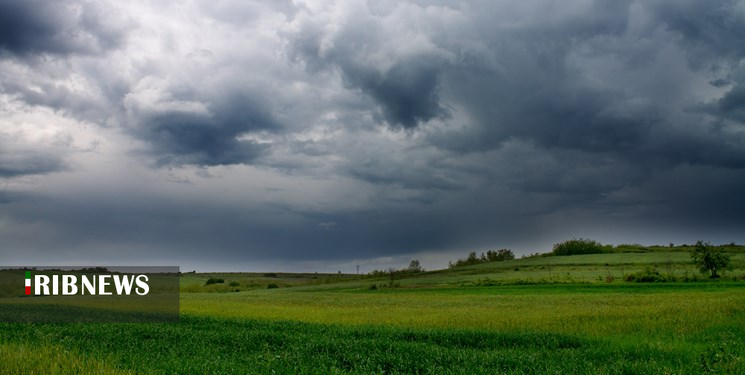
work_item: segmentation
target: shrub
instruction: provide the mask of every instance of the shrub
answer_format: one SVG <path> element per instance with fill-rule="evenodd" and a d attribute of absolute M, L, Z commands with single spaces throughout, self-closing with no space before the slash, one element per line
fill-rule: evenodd
<path fill-rule="evenodd" d="M 626 275 L 624 278 L 625 281 L 630 282 L 660 282 L 675 281 L 675 277 L 668 275 L 666 276 L 659 273 L 655 268 L 647 267 L 642 271 L 635 273 Z"/>
<path fill-rule="evenodd" d="M 574 239 L 555 244 L 552 251 L 553 255 L 567 255 L 590 254 L 597 254 L 603 252 L 603 246 L 598 242 L 593 240 L 580 238 L 581 239 Z"/>
<path fill-rule="evenodd" d="M 490 262 L 501 261 L 514 260 L 515 256 L 511 249 L 501 249 L 499 250 L 490 250 L 485 253 L 478 255 L 475 251 L 469 252 L 467 257 L 456 260 L 455 263 L 449 261 L 449 268 L 471 265 Z"/>
<path fill-rule="evenodd" d="M 265 272 L 264 277 L 275 277 L 276 279 L 277 275 L 276 273 L 266 273 Z"/>
<path fill-rule="evenodd" d="M 378 288 L 376 284 L 374 283 L 370 285 L 369 284 L 368 290 L 377 290 Z"/>
<path fill-rule="evenodd" d="M 267 285 L 267 289 L 271 289 L 278 288 L 278 285 L 273 283 Z"/>
<path fill-rule="evenodd" d="M 234 287 L 236 287 L 240 285 L 240 283 L 235 281 L 232 282 L 231 283 L 230 281 L 229 286 Z"/>
<path fill-rule="evenodd" d="M 218 284 L 218 283 L 220 284 L 224 283 L 224 279 L 222 278 L 210 278 L 206 281 L 205 285 Z"/>

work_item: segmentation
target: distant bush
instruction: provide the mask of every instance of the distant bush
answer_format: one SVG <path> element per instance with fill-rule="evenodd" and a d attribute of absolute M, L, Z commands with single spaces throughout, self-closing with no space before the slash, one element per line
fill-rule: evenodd
<path fill-rule="evenodd" d="M 618 244 L 612 247 L 612 251 L 618 253 L 645 253 L 653 251 L 649 248 L 651 247 L 647 247 L 640 244 Z M 670 249 L 668 248 L 664 248 L 661 250 L 667 251 Z"/>
<path fill-rule="evenodd" d="M 369 285 L 368 290 L 377 290 L 378 288 L 376 284 L 375 283 L 371 283 L 373 284 Z"/>
<path fill-rule="evenodd" d="M 230 281 L 229 286 L 234 287 L 236 287 L 240 285 L 240 283 L 235 281 L 232 282 L 231 283 Z"/>
<path fill-rule="evenodd" d="M 599 242 L 588 239 L 580 238 L 578 239 L 574 239 L 555 244 L 552 251 L 553 254 L 561 256 L 568 255 L 591 254 L 598 254 L 604 252 L 604 247 Z"/>
<path fill-rule="evenodd" d="M 264 277 L 277 277 L 277 274 L 275 273 L 266 273 L 265 272 Z"/>
<path fill-rule="evenodd" d="M 270 289 L 279 288 L 277 284 L 272 283 L 267 285 L 267 289 Z"/>
<path fill-rule="evenodd" d="M 223 278 L 210 278 L 206 281 L 205 285 L 220 284 L 224 283 L 225 282 Z"/>
<path fill-rule="evenodd" d="M 412 259 L 407 268 L 398 269 L 391 267 L 386 270 L 382 270 L 374 269 L 367 274 L 372 277 L 385 277 L 389 279 L 392 285 L 394 280 L 400 278 L 404 278 L 413 274 L 425 272 L 425 270 L 417 259 Z"/>
<path fill-rule="evenodd" d="M 499 261 L 514 260 L 515 256 L 511 249 L 501 249 L 499 250 L 490 250 L 485 253 L 482 252 L 479 256 L 475 251 L 470 252 L 466 258 L 459 259 L 454 263 L 449 261 L 449 268 L 491 262 Z"/>
<path fill-rule="evenodd" d="M 669 275 L 664 275 L 659 272 L 654 268 L 648 267 L 642 271 L 630 274 L 625 275 L 624 281 L 631 282 L 643 282 L 647 283 L 654 282 L 663 282 L 676 281 L 676 277 Z"/>

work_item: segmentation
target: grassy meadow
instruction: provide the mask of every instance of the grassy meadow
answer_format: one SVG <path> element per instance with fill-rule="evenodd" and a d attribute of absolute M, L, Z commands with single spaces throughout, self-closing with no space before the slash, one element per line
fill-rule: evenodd
<path fill-rule="evenodd" d="M 3 373 L 199 374 L 206 373 L 356 373 L 655 374 L 745 374 L 745 253 L 732 248 L 733 268 L 718 280 L 708 280 L 690 263 L 688 252 L 664 248 L 653 251 L 542 257 L 485 263 L 394 277 L 372 277 L 365 275 L 256 273 L 183 274 L 181 278 L 181 322 L 172 324 L 28 324 L 0 323 L 0 367 Z M 624 281 L 627 275 L 647 270 L 678 281 L 645 283 Z"/>

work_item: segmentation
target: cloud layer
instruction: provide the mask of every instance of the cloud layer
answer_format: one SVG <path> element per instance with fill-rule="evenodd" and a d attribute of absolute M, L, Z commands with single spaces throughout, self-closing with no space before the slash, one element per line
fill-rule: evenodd
<path fill-rule="evenodd" d="M 0 1 L 0 125 L 0 232 L 9 247 L 40 258 L 138 262 L 152 255 L 164 262 L 217 267 L 258 262 L 289 267 L 289 261 L 326 261 L 336 265 L 363 259 L 399 260 L 418 254 L 438 260 L 473 249 L 511 246 L 523 252 L 545 251 L 551 243 L 575 236 L 592 236 L 606 242 L 745 241 L 741 231 L 745 217 L 745 69 L 745 3 L 741 1 L 519 1 L 447 3 L 410 1 L 343 2 L 285 1 L 225 2 L 142 2 L 116 3 L 77 1 L 62 3 Z"/>

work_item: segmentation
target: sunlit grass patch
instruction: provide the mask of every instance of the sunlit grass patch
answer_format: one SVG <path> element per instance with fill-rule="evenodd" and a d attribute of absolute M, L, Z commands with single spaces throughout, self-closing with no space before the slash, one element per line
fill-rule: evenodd
<path fill-rule="evenodd" d="M 76 350 L 57 345 L 36 343 L 32 344 L 26 343 L 2 343 L 0 347 L 0 373 L 7 374 L 26 374 L 30 375 L 37 374 L 41 375 L 52 374 L 99 374 L 103 375 L 112 374 L 131 374 L 135 372 L 114 368 L 101 360 L 84 356 Z"/>
<path fill-rule="evenodd" d="M 502 330 L 514 327 L 526 327 L 553 332 L 579 332 L 590 335 L 614 333 L 654 332 L 668 334 L 696 332 L 707 325 L 736 320 L 745 324 L 745 318 L 736 316 L 739 311 L 745 313 L 745 292 L 737 286 L 714 288 L 701 288 L 684 284 L 669 284 L 664 287 L 646 288 L 625 285 L 611 286 L 600 285 L 583 287 L 575 285 L 557 286 L 494 287 L 469 289 L 398 290 L 347 292 L 297 292 L 290 289 L 239 293 L 227 295 L 199 294 L 183 294 L 181 304 L 183 313 L 210 316 L 269 319 L 286 319 L 317 323 L 394 325 L 408 327 L 464 328 L 477 327 L 483 329 Z"/>

